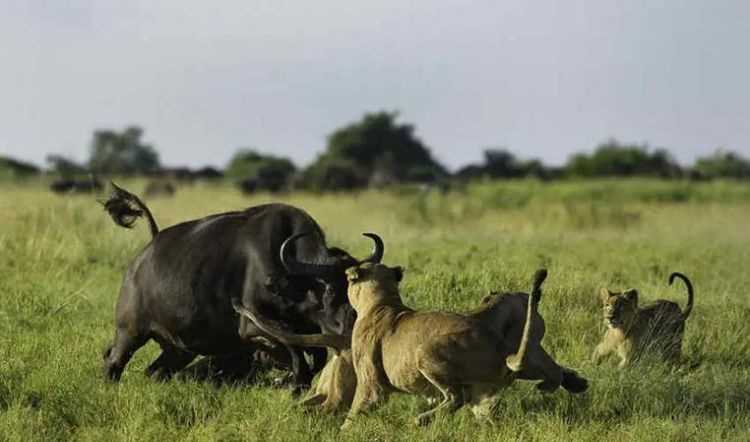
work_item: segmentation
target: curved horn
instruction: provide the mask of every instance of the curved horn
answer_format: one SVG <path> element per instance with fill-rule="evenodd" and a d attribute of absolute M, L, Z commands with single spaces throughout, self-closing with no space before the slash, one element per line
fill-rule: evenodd
<path fill-rule="evenodd" d="M 280 251 L 280 259 L 282 264 L 289 274 L 294 275 L 305 275 L 318 276 L 341 272 L 340 267 L 329 263 L 307 263 L 298 261 L 291 252 L 289 245 L 300 238 L 306 236 L 313 234 L 309 231 L 292 235 L 283 242 Z"/>
<path fill-rule="evenodd" d="M 366 262 L 375 263 L 380 263 L 383 257 L 384 253 L 384 245 L 383 241 L 377 234 L 373 233 L 363 233 L 363 235 L 372 239 L 375 242 L 372 252 L 370 256 L 361 261 L 362 263 Z"/>

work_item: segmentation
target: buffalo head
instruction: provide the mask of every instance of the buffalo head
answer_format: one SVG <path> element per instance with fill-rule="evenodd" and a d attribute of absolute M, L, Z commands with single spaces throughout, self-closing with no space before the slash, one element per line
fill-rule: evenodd
<path fill-rule="evenodd" d="M 313 277 L 316 281 L 317 289 L 308 290 L 307 305 L 309 310 L 308 315 L 313 316 L 323 332 L 329 334 L 350 335 L 356 318 L 356 314 L 349 303 L 347 296 L 348 282 L 344 271 L 352 266 L 367 262 L 378 263 L 382 260 L 384 253 L 384 244 L 381 238 L 375 233 L 364 233 L 363 235 L 373 240 L 374 244 L 371 254 L 362 260 L 358 260 L 342 249 L 334 247 L 328 248 L 314 260 L 310 262 L 303 261 L 294 255 L 294 244 L 301 238 L 313 235 L 310 231 L 293 235 L 285 240 L 280 249 L 280 259 L 289 276 Z"/>

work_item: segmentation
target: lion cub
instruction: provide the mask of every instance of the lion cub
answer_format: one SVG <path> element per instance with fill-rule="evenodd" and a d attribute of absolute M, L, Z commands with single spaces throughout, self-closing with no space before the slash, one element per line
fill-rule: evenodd
<path fill-rule="evenodd" d="M 670 286 L 676 278 L 682 279 L 687 288 L 688 300 L 684 311 L 681 311 L 677 303 L 665 300 L 658 300 L 644 307 L 638 307 L 638 292 L 633 288 L 620 293 L 602 288 L 600 295 L 603 305 L 604 318 L 607 330 L 601 343 L 597 345 L 592 356 L 593 361 L 598 364 L 604 356 L 616 351 L 620 359 L 619 368 L 624 367 L 640 356 L 646 353 L 656 354 L 664 360 L 676 362 L 681 355 L 681 351 L 685 322 L 693 307 L 693 286 L 685 275 L 676 272 L 669 275 Z"/>

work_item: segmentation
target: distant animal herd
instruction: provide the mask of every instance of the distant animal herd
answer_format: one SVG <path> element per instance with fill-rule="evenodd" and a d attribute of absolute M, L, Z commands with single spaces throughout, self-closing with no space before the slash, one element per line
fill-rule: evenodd
<path fill-rule="evenodd" d="M 394 391 L 426 396 L 430 408 L 415 417 L 416 424 L 425 425 L 439 412 L 453 412 L 466 404 L 478 419 L 489 419 L 501 391 L 517 379 L 537 381 L 538 390 L 549 393 L 561 387 L 573 394 L 586 392 L 589 382 L 572 368 L 557 363 L 542 346 L 546 325 L 538 310 L 547 271 L 541 268 L 532 275 L 530 293 L 494 292 L 484 297 L 472 312 L 458 313 L 414 310 L 403 303 L 400 291 L 403 268 L 382 264 L 386 245 L 376 233 L 364 233 L 374 244 L 371 254 L 359 260 L 341 248 L 329 247 L 319 224 L 304 210 L 286 204 L 266 204 L 191 220 L 160 230 L 149 208 L 135 195 L 113 184 L 114 191 L 104 206 L 117 225 L 130 228 L 142 216 L 149 223 L 152 239 L 127 268 L 116 305 L 114 339 L 104 352 L 104 375 L 117 382 L 132 355 L 152 338 L 163 352 L 145 369 L 148 376 L 163 380 L 182 373 L 209 379 L 241 379 L 265 363 L 289 369 L 296 394 L 309 389 L 301 404 L 328 412 L 349 409 L 343 428 L 359 415 L 383 402 Z M 674 302 L 661 300 L 641 308 L 636 289 L 614 292 L 602 288 L 601 297 L 606 333 L 591 357 L 597 363 L 614 352 L 623 368 L 648 353 L 668 363 L 680 362 L 685 323 L 693 307 L 693 286 L 685 275 L 673 272 L 668 283 L 680 278 L 687 287 L 688 301 L 684 311 Z M 191 365 L 199 354 L 205 358 Z"/>

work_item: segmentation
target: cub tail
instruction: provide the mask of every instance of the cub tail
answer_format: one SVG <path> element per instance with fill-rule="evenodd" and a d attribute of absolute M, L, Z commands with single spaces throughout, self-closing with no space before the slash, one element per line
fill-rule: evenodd
<path fill-rule="evenodd" d="M 686 306 L 682 313 L 684 319 L 687 319 L 691 312 L 693 307 L 694 296 L 694 292 L 693 287 L 689 279 L 684 275 L 678 272 L 673 272 L 669 278 L 669 285 L 671 286 L 675 278 L 678 278 L 682 280 L 686 286 L 687 289 L 688 299 Z"/>

